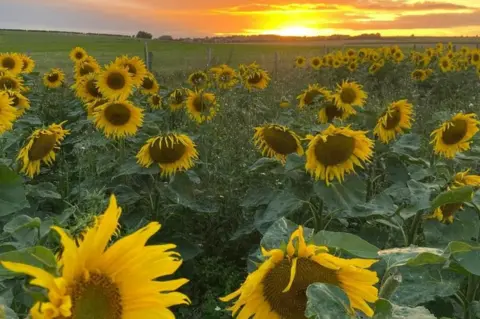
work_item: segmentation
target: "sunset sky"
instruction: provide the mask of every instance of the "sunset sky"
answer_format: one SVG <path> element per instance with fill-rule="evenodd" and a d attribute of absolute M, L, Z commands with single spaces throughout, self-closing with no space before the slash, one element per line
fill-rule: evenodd
<path fill-rule="evenodd" d="M 472 35 L 480 34 L 480 1 L 476 0 L 421 1 L 415 0 L 326 0 L 316 1 L 258 0 L 254 1 L 238 0 L 18 0 L 12 1 L 0 0 L 0 28 L 41 29 L 133 34 L 142 29 L 158 35 L 167 34 L 177 37 L 191 37 L 236 34 L 323 35 L 327 35 L 335 33 L 348 34 L 379 32 L 383 35 L 435 35 L 439 36 Z"/>

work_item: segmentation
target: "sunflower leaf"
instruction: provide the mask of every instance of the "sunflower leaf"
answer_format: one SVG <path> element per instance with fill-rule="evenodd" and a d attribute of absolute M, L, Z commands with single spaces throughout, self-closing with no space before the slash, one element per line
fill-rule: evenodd
<path fill-rule="evenodd" d="M 455 189 L 443 192 L 436 197 L 431 203 L 431 209 L 434 210 L 439 207 L 448 204 L 461 203 L 473 201 L 472 200 L 474 194 L 474 190 L 472 186 L 463 186 L 465 187 L 455 188 Z"/>
<path fill-rule="evenodd" d="M 305 314 L 306 317 L 314 319 L 341 319 L 356 318 L 355 314 L 352 313 L 349 299 L 345 293 L 340 287 L 327 284 L 317 283 L 309 286 L 306 293 L 308 298 Z"/>
<path fill-rule="evenodd" d="M 387 300 L 383 299 L 379 299 L 375 304 L 375 314 L 373 319 L 403 319 L 407 318 L 424 319 L 435 319 L 436 317 L 429 312 L 425 307 L 417 307 L 413 308 L 411 307 L 401 306 L 394 304 Z"/>
<path fill-rule="evenodd" d="M 340 249 L 353 255 L 358 257 L 365 258 L 377 258 L 379 249 L 361 238 L 355 235 L 349 233 L 337 232 L 323 231 L 319 231 L 313 238 L 313 242 L 317 245 Z"/>
<path fill-rule="evenodd" d="M 22 179 L 16 173 L 11 170 L 6 166 L 0 164 L 0 216 L 6 216 L 22 209 L 29 206 L 25 195 L 25 191 L 22 183 Z"/>

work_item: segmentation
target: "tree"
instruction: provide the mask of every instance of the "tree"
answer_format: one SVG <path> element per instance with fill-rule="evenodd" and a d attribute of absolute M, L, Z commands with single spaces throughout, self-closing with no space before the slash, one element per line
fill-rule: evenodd
<path fill-rule="evenodd" d="M 169 41 L 173 40 L 173 37 L 169 35 L 163 35 L 158 38 L 160 40 Z"/>
<path fill-rule="evenodd" d="M 148 39 L 152 39 L 153 37 L 153 35 L 152 34 L 145 31 L 138 31 L 137 36 L 136 34 L 136 38 Z"/>

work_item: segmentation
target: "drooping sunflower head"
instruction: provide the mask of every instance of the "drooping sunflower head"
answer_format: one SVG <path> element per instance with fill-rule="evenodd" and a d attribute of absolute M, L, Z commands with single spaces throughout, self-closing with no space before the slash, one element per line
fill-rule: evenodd
<path fill-rule="evenodd" d="M 0 91 L 6 91 L 8 90 L 18 92 L 22 92 L 24 89 L 23 83 L 23 79 L 24 78 L 15 76 L 15 75 L 8 71 L 5 71 L 0 73 Z"/>
<path fill-rule="evenodd" d="M 75 63 L 75 76 L 77 79 L 92 73 L 99 73 L 101 69 L 99 64 L 95 61 L 84 61 L 80 62 Z"/>
<path fill-rule="evenodd" d="M 17 117 L 21 117 L 26 111 L 26 110 L 30 109 L 30 102 L 28 98 L 27 98 L 19 92 L 11 91 L 6 91 L 6 93 L 11 100 L 11 101 L 10 105 L 16 109 L 16 113 Z M 0 96 L 2 92 L 3 91 L 0 91 Z"/>
<path fill-rule="evenodd" d="M 85 102 L 85 106 L 87 111 L 87 115 L 89 119 L 93 119 L 94 115 L 98 108 L 105 104 L 109 102 L 109 100 L 104 98 L 98 98 L 89 102 Z"/>
<path fill-rule="evenodd" d="M 413 119 L 413 105 L 406 100 L 400 100 L 390 104 L 382 115 L 378 119 L 377 124 L 374 130 L 374 135 L 378 137 L 382 142 L 386 144 L 395 139 L 399 135 L 404 134 L 404 131 L 411 128 Z"/>
<path fill-rule="evenodd" d="M 451 59 L 447 56 L 443 56 L 439 61 L 439 66 L 443 73 L 444 72 L 448 72 L 452 70 L 452 68 L 453 64 Z"/>
<path fill-rule="evenodd" d="M 188 136 L 183 134 L 170 133 L 163 135 L 157 136 L 149 139 L 136 155 L 138 164 L 144 167 L 149 167 L 153 164 L 157 164 L 160 168 L 162 176 L 169 176 L 173 175 L 179 171 L 184 171 L 194 167 L 194 161 L 198 159 L 198 153 L 194 142 Z"/>
<path fill-rule="evenodd" d="M 261 155 L 279 159 L 283 163 L 285 163 L 287 155 L 294 153 L 302 156 L 304 152 L 299 136 L 294 132 L 285 126 L 273 124 L 268 124 L 255 128 L 254 143 L 257 148 L 263 153 Z"/>
<path fill-rule="evenodd" d="M 304 68 L 306 65 L 306 61 L 307 61 L 305 57 L 301 56 L 297 56 L 295 60 L 295 66 L 298 68 Z"/>
<path fill-rule="evenodd" d="M 219 87 L 223 89 L 230 89 L 235 86 L 238 82 L 238 77 L 235 71 L 235 70 L 230 67 L 225 65 L 217 72 L 215 76 L 216 82 Z"/>
<path fill-rule="evenodd" d="M 480 124 L 475 114 L 468 114 L 458 113 L 449 120 L 445 122 L 438 128 L 432 132 L 433 139 L 430 144 L 434 144 L 434 149 L 435 153 L 450 159 L 454 158 L 457 153 L 470 149 L 471 140 L 475 134 L 479 131 L 478 125 Z"/>
<path fill-rule="evenodd" d="M 188 78 L 188 82 L 192 87 L 200 89 L 206 87 L 208 84 L 208 77 L 206 73 L 202 71 L 197 71 L 192 73 L 191 73 Z"/>
<path fill-rule="evenodd" d="M 253 89 L 262 90 L 266 89 L 270 81 L 270 77 L 268 74 L 268 72 L 258 67 L 251 67 L 249 68 L 248 68 L 244 75 L 243 80 L 245 88 L 246 88 L 250 91 L 255 90 Z"/>
<path fill-rule="evenodd" d="M 65 74 L 64 73 L 61 69 L 55 68 L 53 69 L 52 69 L 48 72 L 44 74 L 43 81 L 44 85 L 48 88 L 57 88 L 61 86 L 64 82 L 65 78 Z"/>
<path fill-rule="evenodd" d="M 298 107 L 302 109 L 306 106 L 312 106 L 331 98 L 331 92 L 325 88 L 321 87 L 317 84 L 312 84 L 314 85 L 309 85 L 307 89 L 302 92 L 303 93 L 296 97 L 299 101 Z"/>
<path fill-rule="evenodd" d="M 480 176 L 478 175 L 468 174 L 470 173 L 470 169 L 465 170 L 467 171 L 460 172 L 455 175 L 451 183 L 451 187 L 454 188 L 462 187 L 467 186 L 472 186 L 477 188 L 480 187 Z"/>
<path fill-rule="evenodd" d="M 21 54 L 19 55 L 22 61 L 22 73 L 28 74 L 32 72 L 35 67 L 35 61 L 29 56 L 25 54 Z"/>
<path fill-rule="evenodd" d="M 13 99 L 10 98 L 9 94 L 3 91 L 0 91 L 0 137 L 5 131 L 9 131 L 13 128 L 13 124 L 17 117 L 17 110 L 11 105 Z"/>
<path fill-rule="evenodd" d="M 322 66 L 322 59 L 320 57 L 316 56 L 316 57 L 311 58 L 310 63 L 311 67 L 316 70 L 319 70 Z"/>
<path fill-rule="evenodd" d="M 152 73 L 148 72 L 147 73 L 144 78 L 141 85 L 141 92 L 146 95 L 151 94 L 157 94 L 160 88 L 158 83 L 155 77 Z"/>
<path fill-rule="evenodd" d="M 94 114 L 95 125 L 99 129 L 103 130 L 104 134 L 109 138 L 123 138 L 135 135 L 143 123 L 143 109 L 137 107 L 127 100 L 114 100 L 108 102 L 97 108 Z"/>
<path fill-rule="evenodd" d="M 104 98 L 103 94 L 100 91 L 98 87 L 98 74 L 91 73 L 77 79 L 75 86 L 75 91 L 77 96 L 85 102 L 91 102 L 91 101 Z"/>
<path fill-rule="evenodd" d="M 463 207 L 463 203 L 453 203 L 449 204 L 443 205 L 435 209 L 435 210 L 432 215 L 427 216 L 427 218 L 434 219 L 436 219 L 441 222 L 446 224 L 450 224 L 454 222 L 455 214 L 459 212 L 462 208 Z"/>
<path fill-rule="evenodd" d="M 123 100 L 128 98 L 132 91 L 133 87 L 133 76 L 131 76 L 127 68 L 115 63 L 113 63 L 108 66 L 99 74 L 98 79 L 97 86 L 102 95 L 108 98 L 113 99 L 118 99 Z"/>
<path fill-rule="evenodd" d="M 349 49 L 346 51 L 346 55 L 349 57 L 355 56 L 356 55 L 356 51 L 353 49 Z"/>
<path fill-rule="evenodd" d="M 405 57 L 403 52 L 399 49 L 397 50 L 396 50 L 392 56 L 395 62 L 398 62 L 396 63 L 403 61 Z"/>
<path fill-rule="evenodd" d="M 356 309 L 363 312 L 367 317 L 372 317 L 374 312 L 368 303 L 374 303 L 378 298 L 378 290 L 373 286 L 379 281 L 377 273 L 367 269 L 376 262 L 376 260 L 366 259 L 344 259 L 330 254 L 327 247 L 307 243 L 304 237 L 303 229 L 300 225 L 292 234 L 285 250 L 279 248 L 268 251 L 262 248 L 262 253 L 265 260 L 254 272 L 250 273 L 243 284 L 238 290 L 227 296 L 219 299 L 226 302 L 236 299 L 235 303 L 230 309 L 235 317 L 242 318 L 302 319 L 306 318 L 304 314 L 306 309 L 307 301 L 306 291 L 309 285 L 316 283 L 322 283 L 334 285 L 342 289 L 349 298 L 352 312 Z"/>
<path fill-rule="evenodd" d="M 202 123 L 210 120 L 214 117 L 217 112 L 218 106 L 215 95 L 211 93 L 204 92 L 203 90 L 198 91 L 194 91 L 188 90 L 188 96 L 186 102 L 187 110 L 191 119 L 195 120 L 198 123 Z"/>
<path fill-rule="evenodd" d="M 415 69 L 411 74 L 411 76 L 412 80 L 419 81 L 423 82 L 424 81 L 427 79 L 427 75 L 425 71 L 426 70 L 420 69 Z"/>
<path fill-rule="evenodd" d="M 345 175 L 355 171 L 355 166 L 362 167 L 362 162 L 369 162 L 372 156 L 373 141 L 368 138 L 365 131 L 355 131 L 347 127 L 338 128 L 331 124 L 327 129 L 311 138 L 306 154 L 307 158 L 306 169 L 316 180 L 324 180 L 328 185 L 335 177 L 339 182 L 343 182 Z"/>
<path fill-rule="evenodd" d="M 9 71 L 11 74 L 16 75 L 21 73 L 23 68 L 23 61 L 18 53 L 4 53 L 0 55 L 0 68 L 3 68 Z"/>
<path fill-rule="evenodd" d="M 151 109 L 156 110 L 161 109 L 162 107 L 162 98 L 160 95 L 156 94 L 153 94 L 149 96 L 148 101 L 151 108 Z"/>
<path fill-rule="evenodd" d="M 38 129 L 33 132 L 28 139 L 24 147 L 20 151 L 17 160 L 21 162 L 21 172 L 32 178 L 40 173 L 40 166 L 42 162 L 48 166 L 51 166 L 56 157 L 55 151 L 59 149 L 61 143 L 65 137 L 70 132 L 62 127 L 65 122 L 58 124 L 53 124 L 44 129 Z"/>
<path fill-rule="evenodd" d="M 470 52 L 471 60 L 471 64 L 476 66 L 476 65 L 480 64 L 480 51 L 478 50 L 473 50 L 471 51 Z"/>
<path fill-rule="evenodd" d="M 348 65 L 348 69 L 350 72 L 354 72 L 356 71 L 358 67 L 358 63 L 355 61 L 351 62 L 349 62 Z"/>
<path fill-rule="evenodd" d="M 334 95 L 334 97 L 338 107 L 353 114 L 357 113 L 353 106 L 363 107 L 365 103 L 367 97 L 367 93 L 363 91 L 362 86 L 355 82 L 351 82 L 343 81 L 342 84 L 337 84 L 337 89 Z"/>
<path fill-rule="evenodd" d="M 368 55 L 368 51 L 370 51 L 366 48 L 361 48 L 358 52 L 358 57 L 361 59 L 365 59 Z"/>
<path fill-rule="evenodd" d="M 146 246 L 147 241 L 160 230 L 161 224 L 152 222 L 135 232 L 111 244 L 111 239 L 118 229 L 122 210 L 117 204 L 116 198 L 112 195 L 106 212 L 97 218 L 95 223 L 84 232 L 83 239 L 77 241 L 61 228 L 53 227 L 54 231 L 59 235 L 63 250 L 60 260 L 55 267 L 59 271 L 54 275 L 40 268 L 13 262 L 2 262 L 2 266 L 14 272 L 26 274 L 33 277 L 30 284 L 46 289 L 46 297 L 34 304 L 29 313 L 34 319 L 87 318 L 122 319 L 129 318 L 174 318 L 174 314 L 169 310 L 171 306 L 190 303 L 188 297 L 176 291 L 174 291 L 189 281 L 184 279 L 157 281 L 156 278 L 172 275 L 182 264 L 180 254 L 171 250 L 177 246 L 172 244 L 152 245 Z"/>
<path fill-rule="evenodd" d="M 173 90 L 168 97 L 169 107 L 171 111 L 176 111 L 181 109 L 185 104 L 186 100 L 188 96 L 188 90 L 187 90 L 183 88 L 179 88 L 174 90 Z"/>
<path fill-rule="evenodd" d="M 132 85 L 137 87 L 141 85 L 145 76 L 148 71 L 143 60 L 137 56 L 131 57 L 127 56 L 123 56 L 117 58 L 114 63 L 120 68 L 127 69 L 127 72 L 130 76 Z"/>
<path fill-rule="evenodd" d="M 333 98 L 329 98 L 323 103 L 318 115 L 319 122 L 323 124 L 328 123 L 332 123 L 333 120 L 338 119 L 343 121 L 348 119 L 352 114 L 340 108 L 338 108 Z"/>
<path fill-rule="evenodd" d="M 69 55 L 69 58 L 75 63 L 82 62 L 86 60 L 88 56 L 86 50 L 80 47 L 76 47 L 72 49 Z"/>
<path fill-rule="evenodd" d="M 373 75 L 377 73 L 382 67 L 382 65 L 378 63 L 373 63 L 369 68 L 369 74 Z"/>

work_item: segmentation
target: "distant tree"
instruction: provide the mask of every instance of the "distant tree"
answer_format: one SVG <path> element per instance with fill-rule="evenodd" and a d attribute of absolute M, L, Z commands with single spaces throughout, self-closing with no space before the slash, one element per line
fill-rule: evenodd
<path fill-rule="evenodd" d="M 152 34 L 145 31 L 139 31 L 136 36 L 136 38 L 148 39 L 152 39 L 153 37 L 153 35 Z"/>
<path fill-rule="evenodd" d="M 160 40 L 170 41 L 173 40 L 173 37 L 169 35 L 163 35 L 157 38 Z"/>

